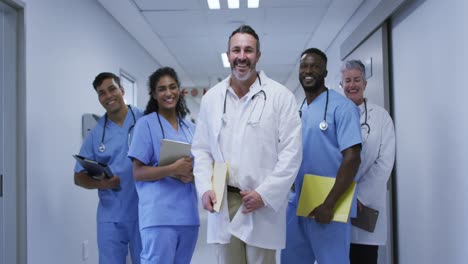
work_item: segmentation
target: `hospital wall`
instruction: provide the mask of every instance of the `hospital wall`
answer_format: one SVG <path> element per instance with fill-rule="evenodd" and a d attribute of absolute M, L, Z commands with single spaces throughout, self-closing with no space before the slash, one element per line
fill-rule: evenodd
<path fill-rule="evenodd" d="M 147 102 L 146 82 L 148 75 L 159 66 L 113 18 L 95 0 L 43 0 L 39 1 L 23 0 L 26 4 L 25 10 L 26 24 L 26 60 L 27 144 L 27 251 L 28 264 L 61 263 L 77 264 L 90 263 L 97 263 L 96 226 L 97 191 L 80 188 L 74 185 L 73 176 L 74 161 L 71 155 L 78 152 L 82 142 L 81 133 L 81 116 L 83 112 L 103 114 L 104 110 L 99 103 L 92 84 L 95 75 L 102 71 L 118 72 L 122 69 L 135 77 L 139 88 L 137 96 L 140 107 Z M 82 262 L 82 242 L 88 240 L 89 258 Z"/>
<path fill-rule="evenodd" d="M 468 10 L 468 2 L 463 0 L 451 0 L 449 1 L 412 1 L 412 4 L 394 17 L 391 31 L 394 115 L 397 141 L 396 180 L 398 243 L 399 263 L 467 263 L 468 255 L 468 212 L 467 208 L 468 164 L 467 160 L 468 152 L 468 108 L 466 103 L 468 96 L 467 81 L 468 61 L 468 18 L 465 14 Z"/>

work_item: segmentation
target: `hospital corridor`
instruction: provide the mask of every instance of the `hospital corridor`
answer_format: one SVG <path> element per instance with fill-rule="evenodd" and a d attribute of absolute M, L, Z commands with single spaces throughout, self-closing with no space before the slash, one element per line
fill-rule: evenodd
<path fill-rule="evenodd" d="M 468 176 L 468 121 L 466 74 L 468 70 L 468 1 L 462 0 L 105 0 L 0 0 L 0 264 L 25 264 L 190 263 L 194 264 L 307 263 L 361 263 L 352 259 L 360 253 L 379 264 L 463 264 L 468 260 Z M 333 180 L 319 203 L 307 209 L 315 187 L 310 182 L 319 175 Z M 343 220 L 339 220 L 338 205 L 347 202 Z"/>

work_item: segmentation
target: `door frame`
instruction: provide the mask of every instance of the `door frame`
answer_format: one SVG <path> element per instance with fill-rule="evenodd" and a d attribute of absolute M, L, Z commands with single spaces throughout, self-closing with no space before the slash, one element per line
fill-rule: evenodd
<path fill-rule="evenodd" d="M 4 93 L 6 100 L 10 102 L 7 107 L 7 113 L 5 123 L 12 124 L 12 126 L 4 129 L 5 144 L 6 152 L 12 155 L 7 156 L 8 165 L 8 173 L 17 177 L 12 177 L 7 180 L 4 175 L 3 187 L 4 211 L 8 213 L 4 215 L 4 241 L 9 241 L 4 246 L 4 255 L 5 263 L 10 263 L 27 264 L 27 233 L 26 182 L 26 77 L 26 68 L 25 21 L 24 17 L 25 3 L 20 0 L 0 0 L 3 3 L 13 8 L 16 12 L 16 67 L 15 85 L 16 90 L 11 90 L 5 89 Z"/>

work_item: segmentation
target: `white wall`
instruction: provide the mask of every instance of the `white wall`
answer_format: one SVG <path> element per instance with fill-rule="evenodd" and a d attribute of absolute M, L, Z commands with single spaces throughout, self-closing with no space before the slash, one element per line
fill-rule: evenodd
<path fill-rule="evenodd" d="M 105 111 L 100 105 L 91 83 L 98 72 L 107 71 L 118 73 L 121 68 L 136 78 L 138 83 L 138 106 L 145 107 L 147 99 L 146 79 L 159 66 L 95 0 L 43 0 L 39 1 L 25 0 L 26 40 L 27 152 L 27 230 L 28 264 L 97 263 L 96 222 L 97 190 L 90 191 L 75 186 L 73 182 L 73 172 L 74 162 L 71 155 L 78 152 L 81 144 L 81 113 L 88 112 L 101 114 Z M 81 257 L 81 243 L 84 239 L 89 241 L 89 260 L 82 262 Z"/>
<path fill-rule="evenodd" d="M 468 110 L 466 103 L 468 92 L 466 85 L 468 35 L 467 27 L 468 19 L 466 15 L 468 4 L 465 0 L 453 0 L 449 1 L 417 1 L 410 7 L 395 17 L 392 33 L 393 57 L 393 79 L 395 119 L 397 142 L 397 158 L 396 162 L 397 182 L 397 211 L 399 263 L 467 263 L 468 255 L 467 247 L 468 241 L 468 212 L 466 204 L 467 199 L 468 143 L 466 137 L 468 133 Z"/>
<path fill-rule="evenodd" d="M 340 69 L 342 63 L 341 58 L 340 49 L 342 44 L 352 33 L 357 27 L 371 12 L 382 0 L 366 0 L 356 12 L 332 43 L 325 52 L 328 58 L 328 76 L 326 82 L 327 86 L 338 90 L 341 92 L 343 92 L 341 88 L 339 88 L 339 84 L 341 76 Z"/>

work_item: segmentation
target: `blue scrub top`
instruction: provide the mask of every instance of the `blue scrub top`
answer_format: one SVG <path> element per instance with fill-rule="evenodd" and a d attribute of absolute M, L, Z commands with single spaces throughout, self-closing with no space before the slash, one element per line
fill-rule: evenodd
<path fill-rule="evenodd" d="M 318 127 L 323 120 L 326 102 L 326 92 L 321 93 L 311 104 L 302 106 L 302 129 L 303 151 L 303 160 L 299 171 L 295 181 L 295 189 L 297 194 L 293 200 L 293 205 L 297 207 L 299 197 L 303 182 L 304 174 L 311 174 L 331 177 L 335 178 L 343 158 L 341 151 L 346 149 L 361 142 L 360 116 L 358 107 L 350 100 L 333 90 L 329 88 L 329 99 L 326 117 L 328 125 L 328 129 L 323 131 Z M 352 218 L 356 213 L 356 196 L 355 194 L 351 214 Z"/>
<path fill-rule="evenodd" d="M 96 126 L 87 135 L 81 148 L 79 155 L 108 165 L 113 173 L 120 177 L 120 182 L 121 190 L 115 191 L 108 189 L 98 190 L 99 202 L 97 213 L 97 222 L 117 222 L 136 221 L 138 218 L 138 198 L 134 183 L 131 160 L 127 157 L 128 149 L 128 135 L 134 133 L 134 128 L 130 130 L 136 120 L 143 116 L 143 111 L 135 107 L 131 106 L 135 119 L 134 121 L 130 108 L 126 117 L 122 128 L 108 118 L 107 125 L 106 125 L 104 142 L 105 148 L 104 152 L 98 151 L 101 144 L 104 126 L 104 115 L 99 119 Z M 85 169 L 78 163 L 75 164 L 75 172 L 80 172 Z"/>
<path fill-rule="evenodd" d="M 172 177 L 165 177 L 156 181 L 136 181 L 135 183 L 139 198 L 139 219 L 140 229 L 151 226 L 174 225 L 199 225 L 198 206 L 195 185 L 192 183 L 184 183 L 179 180 Z M 158 166 L 161 141 L 163 137 L 159 123 L 157 113 L 153 112 L 141 118 L 135 127 L 134 137 L 131 144 L 128 156 L 136 159 L 149 166 Z M 195 128 L 194 123 L 184 120 L 179 120 L 179 126 L 177 132 L 164 117 L 159 115 L 166 139 L 186 142 L 191 143 Z"/>

